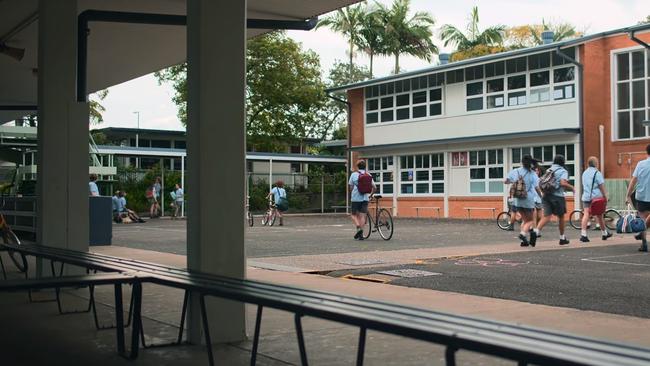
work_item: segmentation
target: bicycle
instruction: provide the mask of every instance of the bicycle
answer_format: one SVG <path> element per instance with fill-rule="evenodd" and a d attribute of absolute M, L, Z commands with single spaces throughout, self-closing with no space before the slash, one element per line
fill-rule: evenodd
<path fill-rule="evenodd" d="M 609 209 L 604 212 L 603 217 L 605 225 L 609 230 L 615 231 L 618 220 L 622 217 L 619 211 L 615 209 Z M 569 222 L 572 227 L 578 230 L 582 229 L 581 228 L 581 224 L 584 214 L 582 209 L 578 210 L 574 210 L 569 217 Z M 589 223 L 588 227 L 592 225 L 590 224 L 595 221 L 594 217 L 592 216 Z"/>
<path fill-rule="evenodd" d="M 2 212 L 0 212 L 0 228 L 3 240 L 3 243 L 14 246 L 20 246 L 21 242 L 8 224 Z M 16 252 L 8 248 L 1 248 L 0 251 L 6 251 L 8 254 L 11 260 L 20 272 L 26 273 L 28 266 L 27 260 L 24 254 Z M 0 191 L 2 195 L 2 209 L 5 209 L 7 192 L 14 187 L 14 183 L 0 185 Z M 2 269 L 4 279 L 7 279 L 5 268 L 1 256 L 0 257 L 0 266 Z"/>
<path fill-rule="evenodd" d="M 370 198 L 375 204 L 375 213 L 374 218 L 370 213 L 366 213 L 366 223 L 363 229 L 364 235 L 364 239 L 368 238 L 372 232 L 379 232 L 380 236 L 385 240 L 390 240 L 393 234 L 394 228 L 392 216 L 387 209 L 379 207 L 379 200 L 383 197 L 380 195 L 374 195 Z"/>
<path fill-rule="evenodd" d="M 269 199 L 269 203 L 268 208 L 264 215 L 262 217 L 262 225 L 264 226 L 268 225 L 269 226 L 273 226 L 276 220 L 277 216 L 276 206 L 275 205 L 271 199 Z"/>
<path fill-rule="evenodd" d="M 513 211 L 512 210 L 512 206 L 509 202 L 508 206 L 508 210 L 502 212 L 497 215 L 496 221 L 499 228 L 503 230 L 509 230 Z M 520 213 L 514 212 L 515 217 L 515 221 L 521 225 L 522 221 Z"/>

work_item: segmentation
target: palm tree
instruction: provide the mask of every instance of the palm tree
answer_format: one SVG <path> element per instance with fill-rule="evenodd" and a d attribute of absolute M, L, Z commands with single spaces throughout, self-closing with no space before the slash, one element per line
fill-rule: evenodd
<path fill-rule="evenodd" d="M 362 15 L 360 23 L 359 36 L 357 39 L 357 48 L 365 53 L 369 56 L 369 75 L 372 80 L 373 74 L 373 65 L 374 55 L 384 53 L 383 46 L 383 39 L 384 29 L 378 12 L 379 8 L 377 7 L 372 8 L 366 7 Z"/>
<path fill-rule="evenodd" d="M 440 36 L 444 42 L 444 46 L 451 45 L 456 47 L 458 51 L 466 51 L 478 46 L 495 46 L 500 45 L 503 41 L 504 34 L 506 27 L 501 25 L 490 27 L 481 32 L 479 29 L 479 20 L 478 7 L 474 5 L 470 17 L 470 21 L 467 26 L 467 32 L 466 34 L 452 25 L 446 24 L 441 27 Z"/>
<path fill-rule="evenodd" d="M 353 65 L 354 49 L 355 45 L 359 44 L 359 31 L 361 27 L 361 19 L 363 18 L 364 10 L 362 5 L 357 5 L 337 10 L 336 14 L 320 20 L 315 29 L 322 27 L 329 27 L 332 31 L 343 34 L 347 38 L 349 45 L 349 74 L 351 78 L 353 71 Z"/>
<path fill-rule="evenodd" d="M 383 53 L 387 55 L 393 55 L 395 58 L 394 74 L 399 73 L 399 58 L 401 54 L 408 54 L 431 62 L 431 56 L 438 53 L 438 48 L 433 44 L 431 27 L 435 24 L 434 18 L 427 12 L 417 12 L 409 19 L 408 14 L 410 10 L 410 0 L 394 0 L 390 9 L 380 4 L 377 4 L 379 8 L 377 12 L 384 28 L 383 41 Z"/>
<path fill-rule="evenodd" d="M 543 44 L 543 40 L 541 36 L 542 32 L 547 31 L 553 31 L 553 42 L 561 41 L 567 39 L 579 37 L 583 34 L 577 31 L 575 26 L 568 23 L 559 23 L 557 24 L 547 23 L 542 19 L 542 24 L 537 26 L 529 26 L 532 40 L 534 45 L 539 45 Z"/>

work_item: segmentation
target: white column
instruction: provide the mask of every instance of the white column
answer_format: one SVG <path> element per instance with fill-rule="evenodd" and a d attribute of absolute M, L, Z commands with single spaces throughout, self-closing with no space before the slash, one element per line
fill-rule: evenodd
<path fill-rule="evenodd" d="M 399 215 L 398 204 L 398 196 L 397 198 L 399 186 L 397 184 L 397 179 L 399 171 L 398 170 L 398 157 L 397 155 L 393 155 L 393 173 L 392 171 L 393 177 L 393 192 L 392 196 L 393 216 L 397 216 Z"/>
<path fill-rule="evenodd" d="M 451 165 L 449 157 L 450 152 L 444 151 L 444 165 L 445 169 L 444 184 L 444 191 L 443 204 L 444 208 L 443 213 L 445 218 L 449 218 L 449 199 L 450 183 Z"/>
<path fill-rule="evenodd" d="M 193 199 L 188 208 L 187 242 L 188 250 L 188 267 L 195 270 L 238 278 L 245 278 L 244 226 L 245 152 L 245 87 L 246 1 L 189 0 L 187 4 L 188 70 L 188 104 L 187 147 L 190 169 L 188 173 L 188 193 Z M 211 337 L 214 342 L 229 342 L 240 341 L 246 338 L 244 304 L 212 298 L 207 298 Z M 193 293 L 188 316 L 190 342 L 197 343 L 202 341 L 198 298 Z M 215 184 L 218 184 L 220 194 L 215 194 Z"/>
<path fill-rule="evenodd" d="M 84 251 L 88 250 L 89 234 L 88 147 L 88 103 L 76 103 L 77 0 L 50 1 L 42 0 L 39 2 L 38 87 L 38 109 L 37 222 L 37 243 L 44 245 Z"/>
<path fill-rule="evenodd" d="M 181 182 L 182 182 L 181 186 L 183 190 L 183 192 L 186 192 L 185 179 L 185 156 L 181 156 Z M 183 203 L 181 206 L 181 217 L 185 217 L 185 207 L 186 201 L 184 197 Z"/>

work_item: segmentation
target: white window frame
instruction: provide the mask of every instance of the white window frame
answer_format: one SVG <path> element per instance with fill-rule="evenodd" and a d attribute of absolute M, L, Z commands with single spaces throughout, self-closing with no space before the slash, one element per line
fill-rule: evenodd
<path fill-rule="evenodd" d="M 503 182 L 506 176 L 507 176 L 505 160 L 506 158 L 503 154 L 503 148 L 487 148 L 485 149 L 476 149 L 468 151 L 468 163 L 467 167 L 469 176 L 467 184 L 467 191 L 470 196 L 500 196 L 504 194 L 503 186 L 506 186 Z M 471 156 L 473 152 L 477 153 L 481 151 L 485 152 L 485 165 L 478 165 L 478 155 L 477 158 L 477 165 L 471 165 Z M 471 179 L 471 169 L 482 169 L 485 171 L 485 178 L 481 179 Z M 471 184 L 476 182 L 483 182 L 485 186 L 485 192 L 472 192 L 471 188 Z M 502 177 L 498 178 L 490 178 L 489 173 L 489 168 L 502 168 Z M 489 188 L 491 182 L 500 182 L 502 185 L 502 190 L 498 192 L 490 192 Z M 491 164 L 489 162 L 489 151 L 496 151 L 497 157 L 497 163 Z M 500 152 L 502 155 L 501 163 L 498 163 L 498 158 Z"/>
<path fill-rule="evenodd" d="M 374 182 L 376 187 L 378 187 L 377 193 L 383 196 L 393 196 L 394 193 L 387 193 L 384 190 L 384 185 L 392 185 L 393 189 L 395 193 L 396 178 L 394 174 L 394 168 L 396 164 L 392 155 L 387 156 L 371 157 L 366 159 L 368 164 L 367 169 L 368 173 L 373 175 Z M 392 181 L 384 181 L 384 173 L 390 173 L 392 177 Z M 376 164 L 379 163 L 379 168 L 381 169 L 376 169 Z M 376 173 L 378 177 L 376 180 L 374 177 Z M 386 162 L 386 168 L 384 168 L 384 162 Z"/>
<path fill-rule="evenodd" d="M 434 152 L 432 153 L 423 153 L 398 156 L 399 167 L 398 172 L 398 178 L 399 178 L 397 186 L 398 192 L 398 197 L 440 197 L 444 196 L 446 188 L 445 181 L 445 177 L 447 173 L 444 158 L 445 153 L 441 152 Z M 429 167 L 416 168 L 416 156 L 426 156 L 429 160 Z M 429 180 L 417 180 L 417 171 L 429 171 Z M 413 181 L 403 181 L 401 177 L 403 172 L 407 172 L 413 170 Z M 428 186 L 429 193 L 417 193 L 417 184 L 425 184 L 425 182 Z M 402 167 L 402 158 L 410 158 L 413 164 L 413 168 Z M 402 184 L 411 184 L 413 188 L 413 193 L 402 193 Z M 443 191 L 439 193 L 432 193 L 432 184 L 443 184 Z M 441 180 L 433 179 L 433 171 L 443 171 L 443 176 Z M 437 157 L 439 162 L 439 166 L 432 166 L 433 155 Z"/>
<path fill-rule="evenodd" d="M 561 155 L 565 156 L 565 165 L 573 165 L 573 174 L 572 176 L 568 168 L 567 171 L 569 174 L 569 182 L 577 182 L 576 173 L 579 173 L 578 161 L 576 159 L 578 155 L 578 144 L 573 142 L 548 142 L 550 143 L 536 144 L 528 144 L 512 147 L 509 148 L 509 160 L 512 170 L 521 166 L 521 158 L 524 154 L 520 153 L 520 162 L 514 162 L 513 150 L 518 149 L 523 149 L 525 148 L 530 149 L 531 155 L 536 158 L 533 154 L 534 148 L 539 147 L 544 148 L 548 146 L 552 146 L 552 156 L 551 160 L 545 160 L 542 152 L 542 160 L 540 161 L 541 165 L 548 169 L 553 163 L 553 159 L 558 153 L 557 146 L 561 145 L 565 146 L 565 153 Z M 573 146 L 573 159 L 569 160 L 566 153 L 566 146 Z M 567 196 L 573 195 L 573 192 L 566 192 Z"/>
<path fill-rule="evenodd" d="M 641 46 L 637 46 L 626 48 L 618 49 L 610 51 L 611 85 L 611 125 L 612 141 L 625 141 L 644 140 L 650 138 L 650 130 L 645 126 L 645 135 L 640 137 L 633 137 L 634 112 L 644 111 L 645 116 L 644 120 L 650 119 L 650 103 L 648 103 L 650 88 L 650 72 L 649 65 L 650 51 Z M 644 77 L 635 79 L 633 76 L 632 61 L 632 53 L 642 51 L 644 54 Z M 635 108 L 633 105 L 633 81 L 643 81 L 645 94 L 644 97 L 644 107 L 639 107 Z M 629 78 L 619 82 L 617 73 L 618 69 L 618 55 L 628 53 L 629 55 L 628 63 L 629 69 Z M 627 112 L 630 118 L 629 123 L 630 138 L 620 138 L 618 126 L 618 112 Z M 629 84 L 629 107 L 621 110 L 617 109 L 618 97 L 618 86 L 621 84 Z"/>

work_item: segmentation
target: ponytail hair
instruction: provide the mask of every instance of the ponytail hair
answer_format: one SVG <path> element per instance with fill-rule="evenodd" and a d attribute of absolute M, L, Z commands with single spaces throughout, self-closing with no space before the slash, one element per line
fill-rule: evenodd
<path fill-rule="evenodd" d="M 527 154 L 522 157 L 522 166 L 528 170 L 532 170 L 533 166 L 534 160 L 531 155 L 530 155 Z"/>

